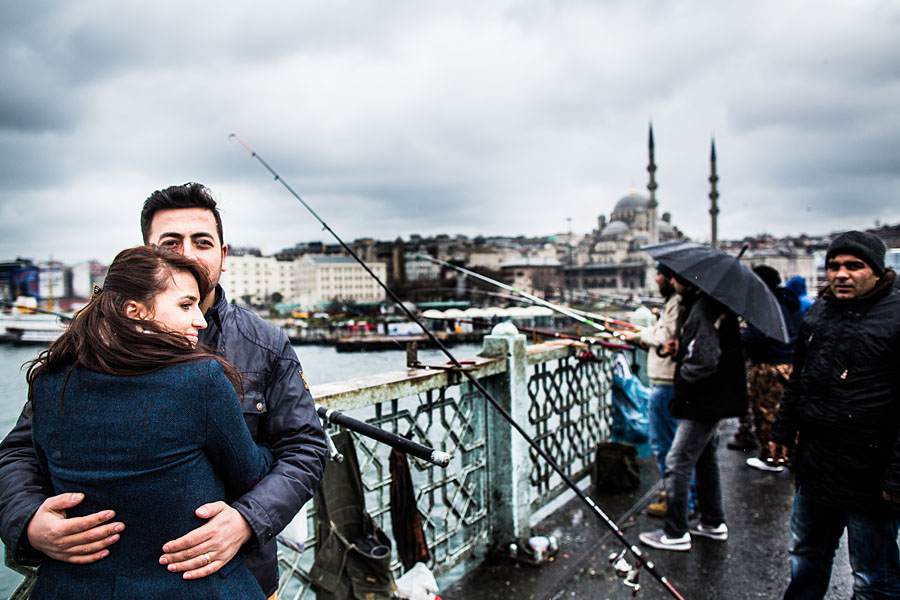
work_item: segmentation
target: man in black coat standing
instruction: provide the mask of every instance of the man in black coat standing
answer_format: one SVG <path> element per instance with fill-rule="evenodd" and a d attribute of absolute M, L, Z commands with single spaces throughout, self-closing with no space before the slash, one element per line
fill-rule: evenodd
<path fill-rule="evenodd" d="M 900 346 L 900 290 L 893 288 L 896 274 L 884 266 L 885 245 L 876 235 L 852 230 L 835 238 L 826 252 L 826 269 L 829 287 L 808 312 L 800 328 L 794 360 L 793 371 L 773 427 L 770 448 L 775 458 L 784 458 L 788 447 L 797 438 L 795 465 L 797 486 L 791 522 L 791 581 L 784 598 L 823 598 L 828 588 L 834 554 L 845 528 L 847 532 L 850 561 L 854 574 L 854 598 L 900 598 L 900 551 L 897 540 L 900 527 Z"/>
<path fill-rule="evenodd" d="M 681 551 L 691 550 L 691 534 L 719 541 L 727 541 L 728 531 L 725 521 L 717 457 L 718 426 L 721 419 L 743 415 L 747 410 L 746 377 L 736 314 L 677 275 L 674 279 L 675 290 L 681 295 L 685 316 L 679 337 L 671 414 L 680 421 L 666 459 L 665 483 L 667 507 L 663 529 L 639 534 L 641 542 L 654 548 Z M 692 473 L 695 477 L 699 522 L 688 525 L 688 497 Z"/>

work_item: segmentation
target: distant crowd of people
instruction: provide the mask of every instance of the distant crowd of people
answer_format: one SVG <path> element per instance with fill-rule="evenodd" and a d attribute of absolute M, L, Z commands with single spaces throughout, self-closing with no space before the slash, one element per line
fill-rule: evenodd
<path fill-rule="evenodd" d="M 797 482 L 791 524 L 791 577 L 784 599 L 823 598 L 828 588 L 833 560 L 841 537 L 846 530 L 855 598 L 900 598 L 900 335 L 900 296 L 894 271 L 885 267 L 885 243 L 868 232 L 849 231 L 834 238 L 826 253 L 827 287 L 815 301 L 807 294 L 805 280 L 796 276 L 783 285 L 777 271 L 764 265 L 753 270 L 772 293 L 781 311 L 788 341 L 775 340 L 751 325 L 741 326 L 731 310 L 662 264 L 658 265 L 657 284 L 666 301 L 657 324 L 640 332 L 625 334 L 628 340 L 649 347 L 648 371 L 652 386 L 649 409 L 650 439 L 663 479 L 664 490 L 647 511 L 663 517 L 664 527 L 638 536 L 645 545 L 663 550 L 690 551 L 693 535 L 724 542 L 728 537 L 716 454 L 721 420 L 738 416 L 741 424 L 728 448 L 759 452 L 745 461 L 748 467 L 771 472 L 792 468 Z"/>

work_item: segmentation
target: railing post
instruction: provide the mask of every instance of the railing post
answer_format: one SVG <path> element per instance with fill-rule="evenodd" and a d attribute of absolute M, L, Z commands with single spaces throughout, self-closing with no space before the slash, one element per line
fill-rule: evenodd
<path fill-rule="evenodd" d="M 528 444 L 497 411 L 489 408 L 487 419 L 488 451 L 488 470 L 491 494 L 490 511 L 492 546 L 503 547 L 516 539 L 530 536 L 530 484 L 531 462 Z M 519 333 L 511 323 L 505 322 L 494 327 L 490 335 L 484 337 L 482 357 L 508 357 L 508 366 L 505 376 L 488 378 L 484 380 L 487 389 L 517 423 L 527 430 L 529 401 L 527 386 L 526 336 Z"/>

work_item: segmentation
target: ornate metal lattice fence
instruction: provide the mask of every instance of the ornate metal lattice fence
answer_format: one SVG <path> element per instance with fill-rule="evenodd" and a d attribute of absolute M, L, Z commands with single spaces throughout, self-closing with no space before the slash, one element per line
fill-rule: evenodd
<path fill-rule="evenodd" d="M 414 370 L 367 377 L 349 382 L 313 387 L 316 401 L 403 436 L 410 433 L 415 440 L 451 454 L 453 458 L 445 470 L 416 459 L 409 458 L 416 498 L 432 557 L 429 567 L 439 577 L 471 557 L 478 558 L 492 543 L 492 511 L 491 468 L 495 465 L 509 465 L 509 457 L 491 456 L 489 440 L 491 436 L 488 402 L 457 373 Z M 596 362 L 577 359 L 578 347 L 559 343 L 529 347 L 527 354 L 527 397 L 511 397 L 511 403 L 529 407 L 526 429 L 575 481 L 582 477 L 590 465 L 592 448 L 597 442 L 608 438 L 611 416 L 609 403 L 613 355 L 600 351 Z M 391 538 L 389 448 L 354 434 L 368 512 Z M 315 549 L 315 511 L 311 506 L 306 517 L 309 534 L 302 555 L 280 544 L 278 556 L 282 573 L 279 600 L 300 600 L 311 597 L 308 575 Z M 564 491 L 564 483 L 531 451 L 529 510 L 533 512 Z M 490 389 L 502 389 L 510 371 L 509 358 L 480 358 L 470 372 Z M 395 553 L 392 565 L 397 576 L 402 568 Z"/>

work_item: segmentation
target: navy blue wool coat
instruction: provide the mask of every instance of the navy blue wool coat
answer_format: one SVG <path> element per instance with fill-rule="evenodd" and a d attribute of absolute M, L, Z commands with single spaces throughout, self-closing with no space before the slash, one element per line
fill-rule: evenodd
<path fill-rule="evenodd" d="M 128 377 L 107 375 L 80 369 L 73 369 L 60 404 L 65 372 L 41 374 L 34 383 L 32 435 L 39 463 L 57 493 L 81 491 L 86 500 L 66 514 L 79 516 L 111 508 L 126 527 L 106 558 L 89 565 L 74 565 L 53 560 L 42 562 L 32 600 L 56 598 L 129 599 L 151 598 L 204 599 L 266 598 L 261 588 L 246 566 L 240 552 L 216 574 L 197 580 L 184 580 L 180 573 L 171 573 L 158 562 L 164 543 L 181 536 L 206 522 L 194 515 L 194 510 L 204 503 L 235 498 L 253 486 L 269 469 L 273 455 L 253 441 L 243 419 L 240 401 L 217 360 L 189 362 L 144 375 Z"/>

